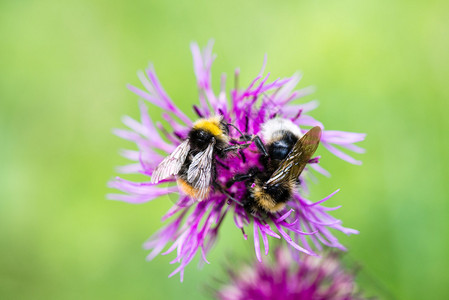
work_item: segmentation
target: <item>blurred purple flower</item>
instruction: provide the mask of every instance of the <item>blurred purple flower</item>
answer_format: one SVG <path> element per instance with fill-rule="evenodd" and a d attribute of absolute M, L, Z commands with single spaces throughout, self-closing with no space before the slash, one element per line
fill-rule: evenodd
<path fill-rule="evenodd" d="M 286 249 L 280 248 L 275 248 L 273 260 L 244 266 L 236 270 L 233 267 L 228 269 L 230 278 L 230 282 L 219 290 L 216 295 L 219 300 L 273 300 L 277 299 L 288 300 L 308 300 L 312 299 L 321 300 L 350 300 L 363 299 L 356 290 L 357 288 L 354 281 L 353 275 L 343 269 L 336 253 L 327 254 L 322 257 L 306 256 L 298 263 L 293 260 Z"/>
<path fill-rule="evenodd" d="M 311 255 L 316 255 L 314 249 L 321 250 L 323 245 L 346 250 L 328 229 L 335 229 L 349 235 L 359 233 L 355 230 L 343 227 L 341 221 L 329 216 L 328 211 L 338 209 L 322 207 L 322 203 L 334 195 L 337 191 L 320 201 L 314 203 L 304 197 L 307 187 L 304 178 L 311 175 L 310 168 L 328 177 L 329 173 L 318 164 L 319 156 L 312 159 L 301 176 L 301 192 L 297 191 L 284 210 L 278 213 L 269 215 L 269 219 L 258 218 L 248 214 L 242 207 L 231 201 L 223 193 L 216 191 L 210 194 L 206 200 L 195 204 L 188 196 L 180 195 L 176 205 L 172 207 L 162 219 L 172 218 L 171 222 L 158 232 L 144 245 L 146 249 L 152 249 L 147 259 L 152 259 L 164 250 L 168 243 L 173 243 L 162 255 L 176 250 L 177 256 L 171 263 L 181 263 L 170 276 L 180 272 L 182 281 L 184 268 L 194 257 L 199 249 L 204 262 L 208 263 L 206 256 L 216 239 L 220 225 L 228 212 L 232 213 L 235 224 L 247 239 L 244 228 L 253 223 L 255 252 L 259 262 L 261 258 L 260 236 L 264 245 L 265 255 L 269 252 L 268 236 L 284 240 L 295 249 Z M 199 107 L 194 105 L 194 110 L 198 117 L 207 117 L 218 114 L 223 115 L 224 119 L 240 128 L 245 128 L 249 134 L 258 134 L 262 124 L 267 120 L 276 116 L 289 119 L 299 126 L 319 126 L 324 130 L 323 124 L 307 114 L 318 106 L 317 100 L 299 105 L 291 102 L 312 93 L 312 88 L 294 89 L 302 77 L 298 74 L 268 83 L 269 74 L 263 77 L 266 59 L 260 72 L 246 89 L 231 89 L 229 101 L 225 88 L 226 77 L 222 75 L 220 92 L 217 96 L 212 89 L 211 78 L 211 67 L 215 57 L 212 53 L 212 41 L 201 51 L 195 42 L 191 46 L 199 94 Z M 114 134 L 137 144 L 138 150 L 124 150 L 121 155 L 135 162 L 119 168 L 120 173 L 141 173 L 149 176 L 164 157 L 160 152 L 171 153 L 187 136 L 192 124 L 191 120 L 177 107 L 164 90 L 156 76 L 154 68 L 151 64 L 145 73 L 139 71 L 138 76 L 145 90 L 132 86 L 127 87 L 142 98 L 165 111 L 163 117 L 169 125 L 169 129 L 164 128 L 159 122 L 155 124 L 150 118 L 145 104 L 140 102 L 141 122 L 128 117 L 123 117 L 123 123 L 131 130 L 115 129 Z M 153 184 L 146 182 L 133 182 L 120 178 L 108 182 L 110 187 L 118 189 L 127 194 L 109 194 L 108 198 L 133 203 L 141 203 L 153 200 L 159 196 L 178 193 L 177 185 Z M 363 153 L 363 149 L 353 144 L 364 140 L 366 134 L 338 131 L 329 131 L 323 130 L 321 144 L 333 154 L 353 164 L 361 163 L 334 146 L 358 153 Z M 217 181 L 223 185 L 236 174 L 258 165 L 259 155 L 254 145 L 244 150 L 247 159 L 245 163 L 237 156 L 228 158 L 223 162 L 228 168 L 217 165 Z M 245 194 L 245 184 L 240 182 L 233 185 L 228 192 L 239 198 Z M 238 132 L 231 128 L 230 136 L 238 139 Z M 162 182 L 176 182 L 174 178 Z M 236 78 L 240 72 L 236 70 Z M 308 130 L 301 128 L 303 133 Z"/>

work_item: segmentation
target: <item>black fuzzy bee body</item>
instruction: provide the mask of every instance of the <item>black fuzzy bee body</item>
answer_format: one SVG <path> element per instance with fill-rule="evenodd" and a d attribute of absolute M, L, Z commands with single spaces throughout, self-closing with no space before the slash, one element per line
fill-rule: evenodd
<path fill-rule="evenodd" d="M 265 144 L 261 145 L 267 149 L 261 151 L 268 154 L 260 158 L 262 168 L 250 168 L 246 174 L 238 174 L 227 184 L 230 186 L 237 181 L 245 181 L 247 190 L 246 194 L 242 200 L 243 205 L 247 211 L 253 214 L 265 215 L 269 213 L 274 213 L 281 210 L 285 207 L 285 203 L 289 201 L 298 185 L 299 180 L 299 176 L 317 148 L 321 137 L 321 128 L 315 127 L 310 130 L 304 135 L 301 134 L 299 127 L 293 124 L 290 120 L 282 119 L 271 119 L 262 126 L 262 134 Z"/>

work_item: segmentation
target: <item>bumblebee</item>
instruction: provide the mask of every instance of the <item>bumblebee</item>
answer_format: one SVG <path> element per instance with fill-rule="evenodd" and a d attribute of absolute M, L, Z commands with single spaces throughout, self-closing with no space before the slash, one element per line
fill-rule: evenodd
<path fill-rule="evenodd" d="M 209 118 L 202 118 L 195 122 L 186 139 L 167 157 L 157 166 L 152 175 L 151 179 L 151 183 L 156 183 L 173 175 L 176 176 L 178 187 L 186 194 L 198 201 L 204 200 L 209 194 L 211 185 L 215 182 L 216 174 L 216 156 L 223 158 L 231 151 L 235 151 L 249 146 L 249 143 L 230 145 L 229 126 L 233 124 L 226 123 L 221 116 L 216 116 Z"/>
<path fill-rule="evenodd" d="M 228 188 L 238 181 L 245 181 L 247 189 L 246 194 L 241 202 L 247 211 L 253 214 L 257 213 L 264 215 L 277 212 L 283 209 L 286 203 L 292 196 L 299 183 L 299 176 L 318 147 L 321 136 L 321 129 L 317 126 L 309 130 L 306 134 L 302 135 L 300 129 L 294 123 L 287 119 L 276 118 L 268 121 L 262 125 L 262 135 L 265 145 L 256 144 L 261 151 L 268 155 L 262 155 L 260 159 L 263 169 L 257 168 L 252 168 L 245 174 L 236 174 L 227 184 Z"/>

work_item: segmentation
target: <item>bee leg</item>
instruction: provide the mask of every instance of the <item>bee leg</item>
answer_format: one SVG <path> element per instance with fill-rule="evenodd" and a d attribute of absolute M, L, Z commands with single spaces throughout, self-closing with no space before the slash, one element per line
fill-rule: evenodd
<path fill-rule="evenodd" d="M 235 151 L 248 148 L 251 144 L 251 141 L 250 143 L 242 144 L 237 144 L 229 146 L 223 149 L 223 150 L 225 153 L 231 151 Z"/>
<path fill-rule="evenodd" d="M 246 134 L 248 135 L 242 135 L 240 138 L 240 140 L 245 140 L 243 141 L 249 142 L 248 145 L 248 147 L 250 143 L 254 142 L 256 145 L 259 151 L 266 157 L 268 157 L 268 153 L 265 147 L 265 146 L 259 136 L 255 135 L 250 135 Z M 243 145 L 247 145 L 248 144 L 245 144 Z"/>
<path fill-rule="evenodd" d="M 225 152 L 235 151 L 241 149 L 240 145 L 233 145 L 229 146 L 223 149 L 223 153 L 224 152 L 227 153 Z"/>
<path fill-rule="evenodd" d="M 253 142 L 255 143 L 259 151 L 266 157 L 268 157 L 268 153 L 262 141 L 259 136 L 255 135 L 241 135 L 240 140 L 243 140 L 247 143 L 243 144 L 237 144 L 229 146 L 228 147 L 223 149 L 224 152 L 234 151 L 236 150 L 245 149 L 250 146 Z M 242 160 L 244 160 L 245 162 L 245 160 L 242 156 Z"/>
<path fill-rule="evenodd" d="M 250 173 L 248 174 L 237 174 L 231 179 L 227 182 L 226 187 L 226 188 L 230 188 L 235 182 L 239 182 L 248 180 L 254 177 L 254 174 Z"/>
<path fill-rule="evenodd" d="M 246 157 L 243 151 L 242 150 L 241 148 L 239 151 L 240 156 L 241 156 L 243 164 L 244 163 L 246 163 Z"/>
<path fill-rule="evenodd" d="M 253 137 L 253 135 L 247 134 L 243 134 L 245 135 L 241 135 L 239 138 L 240 141 L 250 141 Z"/>
<path fill-rule="evenodd" d="M 259 136 L 255 135 L 253 138 L 256 145 L 260 152 L 266 157 L 268 157 L 268 153 L 265 147 L 265 146 L 261 140 Z"/>

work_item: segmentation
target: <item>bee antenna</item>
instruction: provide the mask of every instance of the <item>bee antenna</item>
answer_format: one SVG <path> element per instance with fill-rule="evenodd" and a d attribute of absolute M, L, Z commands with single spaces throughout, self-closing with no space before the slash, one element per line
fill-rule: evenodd
<path fill-rule="evenodd" d="M 244 136 L 244 134 L 239 130 L 240 129 L 233 124 L 231 123 L 227 123 L 226 122 L 227 126 L 231 126 L 237 130 L 240 134 L 242 136 Z M 248 139 L 245 140 L 248 141 Z"/>

